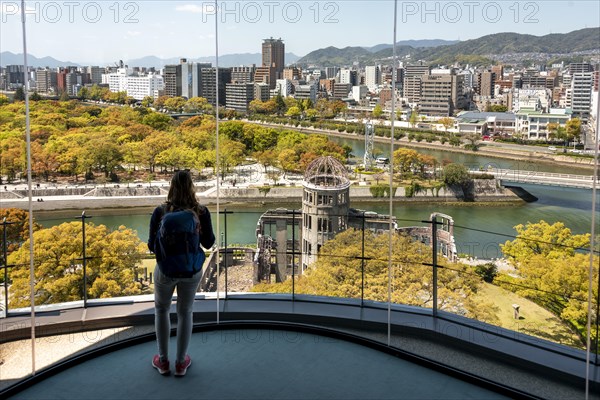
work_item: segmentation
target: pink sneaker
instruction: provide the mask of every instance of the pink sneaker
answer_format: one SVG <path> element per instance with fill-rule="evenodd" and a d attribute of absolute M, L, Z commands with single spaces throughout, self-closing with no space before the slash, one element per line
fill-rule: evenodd
<path fill-rule="evenodd" d="M 188 354 L 187 356 L 186 354 L 184 361 L 182 363 L 176 362 L 175 371 L 175 376 L 184 376 L 186 373 L 191 364 L 191 359 Z"/>
<path fill-rule="evenodd" d="M 170 372 L 169 366 L 169 362 L 168 360 L 160 362 L 160 356 L 156 354 L 153 358 L 152 362 L 152 366 L 157 369 L 160 374 L 163 375 L 168 375 Z"/>

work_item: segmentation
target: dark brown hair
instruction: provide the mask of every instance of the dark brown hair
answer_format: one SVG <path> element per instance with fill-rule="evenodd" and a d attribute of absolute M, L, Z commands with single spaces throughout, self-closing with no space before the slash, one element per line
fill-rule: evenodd
<path fill-rule="evenodd" d="M 190 172 L 185 170 L 175 172 L 172 178 L 169 191 L 167 197 L 167 204 L 168 208 L 181 208 L 198 210 L 199 206 L 195 193 L 195 190 Z"/>

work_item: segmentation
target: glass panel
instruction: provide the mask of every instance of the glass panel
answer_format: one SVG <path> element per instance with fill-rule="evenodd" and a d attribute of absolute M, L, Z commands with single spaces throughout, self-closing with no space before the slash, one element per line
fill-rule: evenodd
<path fill-rule="evenodd" d="M 501 233 L 492 231 L 488 228 L 478 229 L 471 227 L 456 226 L 457 236 L 478 234 L 481 241 L 470 243 L 471 253 L 459 253 L 458 264 L 445 264 L 440 275 L 455 274 L 466 292 L 463 303 L 464 310 L 448 308 L 447 311 L 464 315 L 470 318 L 512 330 L 519 333 L 581 349 L 585 348 L 587 316 L 587 298 L 589 266 L 589 235 L 572 230 L 561 220 L 549 222 L 543 220 L 516 225 L 512 232 Z M 597 298 L 598 260 L 595 256 L 592 313 L 596 312 Z M 456 287 L 441 281 L 439 292 L 455 294 Z M 594 316 L 592 335 L 594 344 L 596 335 L 596 319 Z M 474 249 L 483 248 L 483 253 Z"/>
<path fill-rule="evenodd" d="M 421 64 L 400 83 L 402 110 L 396 110 L 401 127 L 395 133 L 401 144 L 419 147 L 421 165 L 401 165 L 386 142 L 364 143 L 365 121 L 373 122 L 376 139 L 389 137 L 389 86 L 392 70 L 388 48 L 379 48 L 383 70 L 378 69 L 371 53 L 355 54 L 349 62 L 323 58 L 304 68 L 286 68 L 284 49 L 304 53 L 331 45 L 327 40 L 343 39 L 334 45 L 344 47 L 366 38 L 362 30 L 353 29 L 366 21 L 378 21 L 382 11 L 389 13 L 392 3 L 330 2 L 271 4 L 223 1 L 219 26 L 221 51 L 261 53 L 245 67 L 222 71 L 181 60 L 139 61 L 145 43 L 189 57 L 213 54 L 214 22 L 213 3 L 153 2 L 90 3 L 80 6 L 34 3 L 28 13 L 32 55 L 76 60 L 99 65 L 50 68 L 36 65 L 24 72 L 19 59 L 0 70 L 0 88 L 10 96 L 0 95 L 1 201 L 19 201 L 27 195 L 24 180 L 24 105 L 13 100 L 25 78 L 31 81 L 34 196 L 37 208 L 64 196 L 76 196 L 68 208 L 84 207 L 85 201 L 136 196 L 135 206 L 124 200 L 112 203 L 114 208 L 87 211 L 92 220 L 76 218 L 82 212 L 36 212 L 35 261 L 37 306 L 152 293 L 155 262 L 146 247 L 150 211 L 164 199 L 174 169 L 192 168 L 200 198 L 209 199 L 214 222 L 219 221 L 219 254 L 207 253 L 206 276 L 199 290 L 211 296 L 218 287 L 227 293 L 268 292 L 386 302 L 390 293 L 393 303 L 437 309 L 581 349 L 586 331 L 590 220 L 593 198 L 589 189 L 562 187 L 551 174 L 592 175 L 590 153 L 596 146 L 592 119 L 582 126 L 582 135 L 568 138 L 565 122 L 572 114 L 552 118 L 521 114 L 521 122 L 492 121 L 475 116 L 469 121 L 444 124 L 438 114 L 446 111 L 449 104 L 439 104 L 451 82 L 440 85 L 422 79 Z M 570 69 L 589 69 L 597 61 L 583 50 L 578 56 L 587 62 L 551 65 L 551 60 L 510 60 L 511 67 L 476 55 L 447 63 L 458 67 L 467 89 L 465 109 L 504 109 L 512 86 L 553 85 L 553 98 L 543 95 L 544 105 L 568 107 L 577 88 L 597 86 L 597 71 L 581 80 Z M 455 191 L 441 187 L 441 167 L 451 162 L 482 174 L 505 172 L 502 184 L 516 183 L 511 190 L 536 202 L 499 204 L 494 199 L 474 207 Z M 0 313 L 29 305 L 29 267 L 26 226 L 8 225 L 7 252 L 0 275 Z M 351 171 L 352 193 L 302 192 L 299 184 L 311 160 L 324 154 L 338 154 L 341 146 L 352 153 L 345 168 Z M 417 33 L 422 27 L 442 27 L 441 35 L 468 25 L 460 18 L 449 21 L 448 9 L 404 2 L 403 30 Z M 564 8 L 528 6 L 494 9 L 511 20 L 542 22 L 526 26 L 555 26 L 548 14 L 567 16 Z M 401 234 L 392 237 L 391 261 L 386 215 L 390 212 L 386 197 L 386 168 L 395 168 L 397 196 L 392 213 Z M 598 254 L 592 261 L 592 341 L 597 349 L 598 321 Z M 20 33 L 18 2 L 3 2 L 3 33 Z M 223 187 L 219 197 L 248 199 L 257 206 L 229 205 L 218 216 L 214 202 L 217 178 Z M 216 160 L 214 110 L 218 92 L 222 101 L 219 164 Z M 64 27 L 82 34 L 87 46 L 64 46 Z M 3 34 L 1 49 L 20 54 L 18 35 Z M 389 160 L 366 172 L 361 164 L 369 151 L 374 160 Z M 474 33 L 491 18 L 477 14 L 467 27 Z M 435 212 L 451 217 L 455 224 L 442 216 L 434 237 L 429 221 Z M 380 43 L 391 40 L 391 28 L 363 30 L 382 33 Z M 557 156 L 573 161 L 570 165 L 541 162 Z M 173 40 L 176 26 L 187 27 L 179 36 L 194 40 Z M 546 186 L 511 180 L 540 178 Z M 597 16 L 597 4 L 592 8 L 578 17 Z M 420 88 L 432 101 L 419 104 Z M 16 351 L 26 370 L 29 356 Z M 534 147 L 519 147 L 528 134 Z M 404 73 L 413 63 L 402 54 Z M 239 64 L 221 57 L 221 67 Z M 317 101 L 316 93 L 339 102 Z M 581 27 L 594 25 L 597 20 L 581 20 Z M 487 139 L 503 139 L 510 143 L 487 143 Z M 254 96 L 266 101 L 249 105 Z M 226 94 L 239 101 L 227 104 Z M 506 158 L 495 157 L 503 147 Z M 450 76 L 449 67 L 437 74 Z M 550 122 L 563 124 L 551 131 Z M 251 80 L 264 84 L 249 88 Z M 250 125 L 247 119 L 268 124 Z M 215 87 L 217 73 L 222 87 Z"/>
<path fill-rule="evenodd" d="M 427 224 L 421 221 L 398 219 L 399 233 L 392 238 L 392 281 L 391 286 L 393 303 L 429 308 L 433 308 L 434 293 L 431 224 Z"/>

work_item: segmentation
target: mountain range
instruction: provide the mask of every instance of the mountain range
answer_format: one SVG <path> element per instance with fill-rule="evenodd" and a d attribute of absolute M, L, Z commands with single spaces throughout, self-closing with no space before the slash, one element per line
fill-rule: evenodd
<path fill-rule="evenodd" d="M 423 60 L 430 64 L 450 65 L 456 62 L 467 62 L 471 64 L 490 64 L 493 58 L 505 55 L 541 53 L 555 55 L 566 55 L 584 52 L 598 51 L 600 47 L 600 27 L 583 29 L 563 34 L 552 34 L 541 36 L 513 33 L 499 33 L 484 36 L 480 38 L 463 41 L 450 41 L 438 39 L 426 40 L 408 40 L 396 42 L 396 55 L 402 61 Z M 304 66 L 315 65 L 323 67 L 328 66 L 350 66 L 356 63 L 363 65 L 383 62 L 392 58 L 392 44 L 379 44 L 371 47 L 350 46 L 345 48 L 327 47 L 313 51 L 303 57 L 290 53 L 286 53 L 286 63 Z M 226 67 L 257 64 L 261 65 L 261 53 L 239 53 L 219 56 L 219 66 Z M 28 64 L 33 67 L 51 67 L 89 65 L 99 65 L 96 63 L 62 61 L 49 57 L 39 58 L 29 54 Z M 125 60 L 125 64 L 131 66 L 160 68 L 166 65 L 179 63 L 179 58 L 164 59 L 154 56 L 149 56 L 138 59 Z M 0 55 L 0 66 L 23 64 L 23 55 L 3 51 Z M 201 62 L 209 62 L 215 65 L 215 56 L 210 57 L 188 58 L 188 61 Z"/>
<path fill-rule="evenodd" d="M 543 53 L 557 55 L 573 54 L 578 52 L 597 51 L 600 47 L 600 27 L 583 29 L 563 34 L 551 34 L 543 36 L 538 36 L 515 33 L 500 33 L 488 35 L 475 39 L 440 45 L 415 47 L 404 42 L 398 42 L 396 48 L 397 57 L 406 61 L 411 60 L 423 60 L 430 64 L 441 64 L 448 65 L 456 62 L 483 63 L 490 63 L 492 58 L 502 55 L 521 53 Z M 332 47 L 316 50 L 298 60 L 298 64 L 302 65 L 337 66 L 350 66 L 354 63 L 371 64 L 381 62 L 392 57 L 392 46 L 374 46 L 371 51 L 361 47 L 348 47 L 341 49 Z"/>
<path fill-rule="evenodd" d="M 262 61 L 262 57 L 261 53 L 245 53 L 241 54 L 236 54 L 220 55 L 218 64 L 222 67 L 229 67 L 254 64 L 260 65 Z M 34 67 L 48 67 L 53 68 L 70 66 L 107 65 L 97 62 L 89 62 L 81 61 L 77 62 L 67 61 L 61 61 L 51 57 L 47 57 L 39 58 L 29 54 L 28 59 L 28 65 Z M 134 67 L 153 67 L 160 68 L 166 65 L 178 64 L 181 61 L 179 57 L 164 59 L 154 56 L 148 56 L 137 59 L 124 60 L 124 64 Z M 0 55 L 0 66 L 13 65 L 23 65 L 23 53 L 15 54 L 11 52 L 2 52 Z M 183 58 L 187 58 L 189 62 L 209 62 L 215 65 L 215 56 L 200 58 L 180 57 Z M 292 53 L 286 53 L 286 61 L 289 63 L 295 63 L 300 57 Z M 120 60 L 114 60 L 110 65 L 116 64 Z"/>

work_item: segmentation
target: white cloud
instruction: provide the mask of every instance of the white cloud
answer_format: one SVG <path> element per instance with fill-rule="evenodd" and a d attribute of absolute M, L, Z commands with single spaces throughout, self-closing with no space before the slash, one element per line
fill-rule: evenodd
<path fill-rule="evenodd" d="M 175 9 L 177 11 L 189 12 L 196 13 L 202 13 L 204 8 L 195 4 L 187 4 L 185 5 L 176 6 Z"/>

